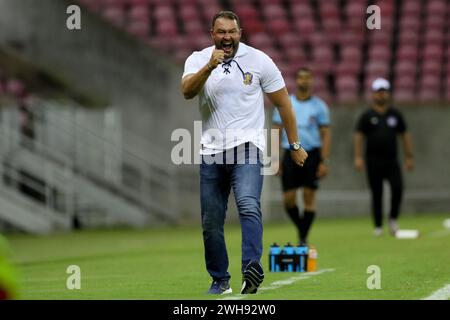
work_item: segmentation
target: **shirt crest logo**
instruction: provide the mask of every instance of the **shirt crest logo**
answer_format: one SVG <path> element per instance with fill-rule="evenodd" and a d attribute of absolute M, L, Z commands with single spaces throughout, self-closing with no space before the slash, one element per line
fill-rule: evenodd
<path fill-rule="evenodd" d="M 387 119 L 387 124 L 391 127 L 395 127 L 397 124 L 397 119 L 394 117 L 392 116 Z"/>
<path fill-rule="evenodd" d="M 253 78 L 253 74 L 249 72 L 247 72 L 243 74 L 243 79 L 244 77 L 243 83 L 246 85 L 251 85 L 252 83 Z"/>

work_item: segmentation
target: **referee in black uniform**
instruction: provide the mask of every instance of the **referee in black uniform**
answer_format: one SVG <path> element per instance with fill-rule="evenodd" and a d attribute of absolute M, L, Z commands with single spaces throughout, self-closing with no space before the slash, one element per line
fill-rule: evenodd
<path fill-rule="evenodd" d="M 357 170 L 361 170 L 365 167 L 372 197 L 372 212 L 375 226 L 374 235 L 379 236 L 383 234 L 382 224 L 383 220 L 382 204 L 383 186 L 383 181 L 387 179 L 391 189 L 391 201 L 389 221 L 389 231 L 394 236 L 398 228 L 397 220 L 399 215 L 403 191 L 402 173 L 398 158 L 397 138 L 399 135 L 403 143 L 405 159 L 405 166 L 408 171 L 413 170 L 414 164 L 411 137 L 408 132 L 406 123 L 401 112 L 390 105 L 390 84 L 386 79 L 378 78 L 372 84 L 372 97 L 373 101 L 370 108 L 361 115 L 357 123 L 354 139 L 354 164 Z M 365 139 L 365 160 L 362 156 L 362 147 Z"/>

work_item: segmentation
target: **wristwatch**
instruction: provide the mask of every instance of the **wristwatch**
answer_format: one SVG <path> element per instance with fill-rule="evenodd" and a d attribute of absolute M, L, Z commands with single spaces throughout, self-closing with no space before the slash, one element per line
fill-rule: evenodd
<path fill-rule="evenodd" d="M 292 151 L 297 151 L 301 149 L 302 148 L 303 148 L 301 144 L 299 143 L 301 142 L 295 142 L 291 144 L 290 143 L 290 148 L 288 148 Z"/>

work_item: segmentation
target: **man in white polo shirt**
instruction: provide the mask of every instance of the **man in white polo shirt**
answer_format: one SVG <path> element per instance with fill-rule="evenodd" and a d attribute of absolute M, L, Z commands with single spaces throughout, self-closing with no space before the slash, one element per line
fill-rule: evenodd
<path fill-rule="evenodd" d="M 291 155 L 294 162 L 302 166 L 307 156 L 299 141 L 295 118 L 285 84 L 280 72 L 272 60 L 265 53 L 240 42 L 241 30 L 238 17 L 231 11 L 222 11 L 215 15 L 212 22 L 211 35 L 215 45 L 194 53 L 187 58 L 181 84 L 183 94 L 186 99 L 191 99 L 198 95 L 203 124 L 202 128 L 200 176 L 201 211 L 206 267 L 213 281 L 208 292 L 212 294 L 232 293 L 229 283 L 228 258 L 224 236 L 224 225 L 229 195 L 232 187 L 235 198 L 242 230 L 242 265 L 243 281 L 241 293 L 246 294 L 255 292 L 265 277 L 260 261 L 262 253 L 262 224 L 260 204 L 260 197 L 263 182 L 261 152 L 265 148 L 264 123 L 264 93 L 266 93 L 273 104 L 277 106 L 291 146 Z"/>

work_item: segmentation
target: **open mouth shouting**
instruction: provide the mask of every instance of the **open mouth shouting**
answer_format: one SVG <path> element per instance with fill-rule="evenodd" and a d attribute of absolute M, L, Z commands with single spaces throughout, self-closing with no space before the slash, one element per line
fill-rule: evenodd
<path fill-rule="evenodd" d="M 229 57 L 233 55 L 235 46 L 234 47 L 234 43 L 231 41 L 223 41 L 221 44 L 222 49 L 225 53 L 226 56 Z"/>

